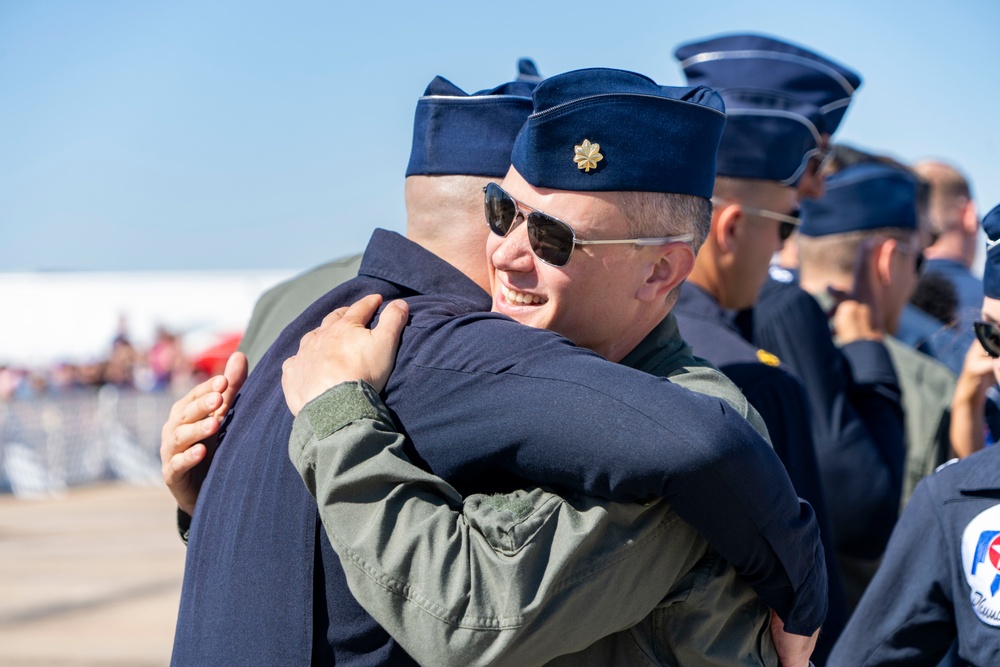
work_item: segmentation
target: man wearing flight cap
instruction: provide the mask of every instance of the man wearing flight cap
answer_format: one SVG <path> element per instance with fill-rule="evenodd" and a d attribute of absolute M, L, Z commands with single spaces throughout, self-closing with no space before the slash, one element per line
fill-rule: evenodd
<path fill-rule="evenodd" d="M 1000 535 L 1000 448 L 992 447 L 939 470 L 920 483 L 894 529 L 881 565 L 831 656 L 830 666 L 967 664 L 976 666 L 995 665 L 1000 657 Z M 982 220 L 988 239 L 983 280 L 985 295 L 976 331 L 981 347 L 978 353 L 992 357 L 993 373 L 1000 382 L 1000 237 L 1000 207 L 995 208 Z"/>
<path fill-rule="evenodd" d="M 250 320 L 238 347 L 247 357 L 248 367 L 251 371 L 283 329 L 312 302 L 334 287 L 356 276 L 362 257 L 361 253 L 339 258 L 323 264 L 278 285 L 265 292 L 256 303 Z M 518 62 L 518 75 L 515 81 L 506 85 L 504 93 L 527 97 L 542 78 L 534 61 L 528 58 L 521 58 Z M 483 168 L 473 159 L 470 175 L 494 176 L 493 169 L 487 169 L 490 173 L 481 174 Z M 437 91 L 438 95 L 449 92 L 443 89 Z"/>
<path fill-rule="evenodd" d="M 830 139 L 840 125 L 855 93 L 861 84 L 861 78 L 856 72 L 833 60 L 806 48 L 773 37 L 756 34 L 739 33 L 688 43 L 677 48 L 675 55 L 683 69 L 689 85 L 704 85 L 733 91 L 748 88 L 771 91 L 816 107 L 821 119 L 816 125 L 822 139 L 817 151 L 812 155 L 798 181 L 800 193 L 803 197 L 818 196 L 822 191 L 822 180 L 818 172 L 821 161 Z"/>
<path fill-rule="evenodd" d="M 800 243 L 802 289 L 811 294 L 824 312 L 830 313 L 838 339 L 853 327 L 861 333 L 854 339 L 868 344 L 871 353 L 887 353 L 891 365 L 883 370 L 897 378 L 902 366 L 908 364 L 906 353 L 918 354 L 903 344 L 893 343 L 889 334 L 898 327 L 899 318 L 917 280 L 917 266 L 921 255 L 917 219 L 917 181 L 912 173 L 892 165 L 874 162 L 846 167 L 829 177 L 823 198 L 804 201 Z M 906 448 L 900 440 L 873 437 L 871 446 L 831 447 L 818 443 L 821 468 L 827 488 L 838 491 L 829 497 L 839 555 L 853 573 L 847 578 L 854 601 L 869 578 L 871 569 L 877 563 L 897 517 L 902 488 Z M 863 317 L 846 323 L 840 318 L 840 296 L 865 292 L 864 303 L 872 304 Z M 775 326 L 795 327 L 794 314 L 782 314 Z M 871 373 L 872 367 L 858 364 L 853 371 Z M 888 394 L 883 400 L 889 407 L 896 399 Z M 799 343 L 816 346 L 815 339 Z M 916 387 L 903 392 L 904 399 Z M 920 410 L 910 408 L 919 417 Z"/>
<path fill-rule="evenodd" d="M 741 390 L 765 421 L 772 444 L 788 471 L 797 492 L 815 508 L 821 527 L 829 565 L 836 562 L 824 493 L 811 432 L 808 402 L 803 385 L 781 365 L 779 358 L 745 340 L 735 322 L 738 313 L 753 307 L 767 275 L 771 259 L 798 225 L 798 184 L 823 141 L 821 113 L 814 105 L 774 91 L 753 88 L 757 80 L 747 78 L 740 89 L 717 88 L 726 105 L 727 123 L 720 143 L 713 197 L 714 206 L 710 231 L 681 294 L 675 310 L 682 335 L 693 344 L 694 352 L 717 365 Z M 846 609 L 837 568 L 830 566 L 830 607 L 816 658 L 822 658 L 846 621 Z M 734 66 L 741 61 L 723 61 Z"/>
<path fill-rule="evenodd" d="M 337 304 L 328 300 L 300 315 L 249 377 L 222 432 L 214 458 L 207 456 L 212 441 L 200 442 L 217 430 L 232 399 L 211 391 L 225 389 L 225 380 L 214 379 L 219 385 L 200 386 L 175 406 L 164 429 L 164 474 L 181 510 L 194 514 L 173 655 L 173 664 L 375 664 L 411 662 L 402 649 L 359 607 L 342 582 L 339 563 L 319 525 L 316 507 L 287 458 L 287 437 L 292 425 L 280 391 L 281 362 L 293 352 L 299 338 Z M 478 199 L 484 185 L 506 173 L 512 141 L 531 110 L 528 84 L 517 82 L 471 96 L 439 76 L 429 84 L 417 107 L 413 146 L 405 187 L 408 239 L 377 229 L 369 244 L 359 277 L 333 296 L 350 300 L 376 290 L 389 297 L 446 291 L 456 301 L 486 311 L 490 303 L 481 285 L 488 285 L 481 254 L 468 251 L 486 242 Z M 211 461 L 203 487 L 199 481 Z"/>
<path fill-rule="evenodd" d="M 486 246 L 492 272 L 494 310 L 534 326 L 550 328 L 612 360 L 665 376 L 679 373 L 719 382 L 718 372 L 695 367 L 669 313 L 679 285 L 692 266 L 695 247 L 706 232 L 716 146 L 705 137 L 718 136 L 722 118 L 718 96 L 705 89 L 663 89 L 645 77 L 627 72 L 594 69 L 560 75 L 541 84 L 534 95 L 535 110 L 515 142 L 511 169 L 501 187 L 486 187 L 487 220 L 494 232 Z M 382 542 L 352 533 L 352 526 L 380 525 L 399 508 L 390 501 L 402 498 L 419 505 L 429 480 L 388 479 L 375 472 L 367 499 L 377 498 L 370 507 L 341 495 L 343 476 L 322 473 L 315 452 L 337 452 L 338 431 L 311 425 L 337 400 L 331 392 L 310 403 L 296 423 L 292 457 L 311 488 L 321 500 L 326 526 L 341 547 L 352 587 L 388 628 L 404 633 L 425 622 L 432 634 L 469 611 L 467 595 L 461 610 L 448 611 L 449 589 L 470 590 L 460 580 L 406 582 L 422 570 L 461 572 L 462 557 L 440 557 L 448 548 L 426 550 L 429 564 L 415 558 L 403 562 L 387 553 Z M 563 460 L 554 476 L 542 481 L 567 486 L 566 474 L 579 467 L 582 475 L 594 474 L 594 460 L 583 452 L 592 436 L 565 413 L 564 390 L 540 392 L 535 382 L 519 382 L 516 392 L 504 392 L 503 407 L 488 406 L 483 414 L 516 441 L 543 423 L 578 433 L 570 447 L 579 457 Z M 462 383 L 448 391 L 464 393 L 467 373 L 475 369 L 477 382 L 496 386 L 496 372 L 478 356 L 474 364 L 453 351 L 426 353 L 434 344 L 404 335 L 396 372 L 389 381 L 387 402 L 434 471 L 442 472 L 425 450 L 437 443 L 417 440 L 406 418 L 419 419 L 420 399 L 394 396 L 418 370 L 427 385 L 439 384 L 438 376 Z M 651 616 L 640 648 L 633 638 L 614 636 L 590 649 L 607 657 L 646 651 L 646 655 L 696 655 L 706 644 L 667 641 L 668 632 Z M 311 360 L 327 356 L 314 335 L 286 366 L 286 397 L 294 412 L 331 385 L 309 371 Z M 538 349 L 496 334 L 488 339 L 499 348 L 505 372 L 546 377 L 559 347 Z M 404 544 L 436 534 L 426 516 L 416 530 L 412 521 L 396 521 L 390 540 Z M 616 455 L 626 456 L 649 435 L 633 414 L 615 427 L 632 433 L 629 446 Z M 375 580 L 393 581 L 429 602 L 410 605 L 397 599 L 398 590 L 369 585 Z M 312 386 L 306 392 L 287 379 L 296 367 L 311 375 Z M 685 422 L 671 405 L 661 404 L 653 410 L 680 427 Z M 363 517 L 346 523 L 335 521 L 342 500 Z M 497 520 L 468 507 L 469 522 L 481 527 Z M 466 523 L 444 512 L 429 514 L 435 521 Z M 714 649 L 723 656 L 737 644 L 721 640 Z M 455 430 L 455 438 L 474 446 L 476 440 Z M 697 429 L 709 436 L 714 416 Z M 808 634 L 813 630 L 787 624 L 788 629 Z M 462 479 L 453 485 L 463 494 Z M 492 614 L 469 614 L 489 620 Z M 364 478 L 353 470 L 350 479 Z M 517 456 L 530 459 L 523 448 Z"/>

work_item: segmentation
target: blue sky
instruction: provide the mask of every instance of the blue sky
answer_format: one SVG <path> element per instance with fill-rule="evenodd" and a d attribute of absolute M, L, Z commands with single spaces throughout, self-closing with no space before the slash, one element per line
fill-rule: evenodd
<path fill-rule="evenodd" d="M 517 58 L 532 56 L 545 76 L 590 65 L 637 70 L 668 86 L 684 83 L 672 52 L 679 43 L 728 31 L 761 31 L 809 46 L 859 71 L 864 80 L 837 139 L 908 160 L 943 157 L 963 168 L 973 182 L 981 215 L 1000 200 L 1000 91 L 995 29 L 1000 23 L 1000 4 L 993 1 L 939 2 L 696 2 L 616 3 L 604 2 L 408 3 L 55 1 L 23 2 L 0 0 L 0 271 L 303 268 L 362 249 L 374 226 L 403 231 L 402 186 L 415 101 L 436 73 L 471 91 L 512 79 Z"/>

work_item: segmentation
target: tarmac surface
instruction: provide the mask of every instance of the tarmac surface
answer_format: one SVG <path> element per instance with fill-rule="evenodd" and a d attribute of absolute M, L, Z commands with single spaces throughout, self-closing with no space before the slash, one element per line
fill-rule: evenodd
<path fill-rule="evenodd" d="M 111 484 L 73 489 L 58 497 L 22 499 L 0 494 L 0 665 L 7 667 L 152 667 L 169 664 L 183 572 L 185 551 L 175 529 L 175 506 L 165 488 Z"/>

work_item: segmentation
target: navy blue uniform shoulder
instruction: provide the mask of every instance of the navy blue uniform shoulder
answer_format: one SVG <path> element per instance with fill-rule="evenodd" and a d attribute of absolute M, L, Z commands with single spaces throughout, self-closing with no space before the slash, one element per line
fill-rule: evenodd
<path fill-rule="evenodd" d="M 947 655 L 947 664 L 984 666 L 1000 664 L 1000 481 L 1000 448 L 989 448 L 922 479 L 906 507 L 888 545 L 883 562 L 831 656 L 830 667 L 902 664 L 936 666 Z"/>
<path fill-rule="evenodd" d="M 413 663 L 395 641 L 367 614 L 350 593 L 341 566 L 321 526 L 315 504 L 288 458 L 287 448 L 292 422 L 281 389 L 281 364 L 297 350 L 302 335 L 316 327 L 329 312 L 374 292 L 390 300 L 437 292 L 448 296 L 436 300 L 452 311 L 489 306 L 489 296 L 456 269 L 400 235 L 376 229 L 366 251 L 357 277 L 324 294 L 286 327 L 250 375 L 237 397 L 199 497 L 191 528 L 173 655 L 173 664 L 339 664 L 361 666 Z"/>
<path fill-rule="evenodd" d="M 781 364 L 779 357 L 748 342 L 738 328 L 737 317 L 751 320 L 752 310 L 735 315 L 722 309 L 714 298 L 696 285 L 688 283 L 682 287 L 680 298 L 675 308 L 681 332 L 692 343 L 695 352 L 713 362 L 742 392 L 764 421 L 775 452 L 783 463 L 798 494 L 813 506 L 820 526 L 830 581 L 830 608 L 816 653 L 817 658 L 825 657 L 846 622 L 847 614 L 846 601 L 836 562 L 831 520 L 811 431 L 810 407 L 802 383 Z M 776 282 L 776 298 L 799 299 L 796 290 L 815 303 L 814 299 L 797 288 Z"/>

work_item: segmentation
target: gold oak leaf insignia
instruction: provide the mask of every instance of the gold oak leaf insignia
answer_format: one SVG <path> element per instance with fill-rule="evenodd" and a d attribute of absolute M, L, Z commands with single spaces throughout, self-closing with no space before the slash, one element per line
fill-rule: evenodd
<path fill-rule="evenodd" d="M 762 349 L 758 349 L 756 354 L 759 361 L 769 366 L 776 367 L 780 365 L 780 361 L 778 357 L 772 353 Z"/>
<path fill-rule="evenodd" d="M 599 152 L 600 148 L 600 143 L 591 143 L 587 138 L 581 144 L 574 147 L 575 154 L 573 158 L 577 165 L 578 169 L 588 172 L 592 169 L 596 169 L 597 163 L 603 159 L 603 155 Z"/>

